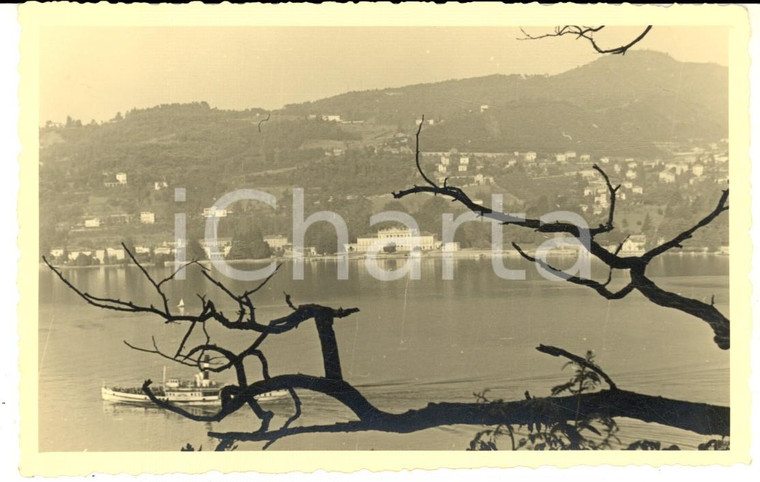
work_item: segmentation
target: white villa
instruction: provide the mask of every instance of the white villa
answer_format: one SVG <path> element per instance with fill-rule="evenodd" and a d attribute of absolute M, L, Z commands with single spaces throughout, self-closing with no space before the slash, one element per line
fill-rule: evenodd
<path fill-rule="evenodd" d="M 203 213 L 204 218 L 225 217 L 228 215 L 228 211 L 225 209 L 216 209 L 214 206 L 209 208 L 204 208 Z"/>
<path fill-rule="evenodd" d="M 396 251 L 402 252 L 411 251 L 418 247 L 423 251 L 438 249 L 441 244 L 435 240 L 435 236 L 431 234 L 420 234 L 407 228 L 390 228 L 377 231 L 376 237 L 358 237 L 356 243 L 347 244 L 345 248 L 347 252 L 366 252 L 372 250 L 380 250 L 387 246 L 395 246 Z"/>
<path fill-rule="evenodd" d="M 96 228 L 100 227 L 101 223 L 100 218 L 95 217 L 95 218 L 84 219 L 84 226 L 87 228 Z"/>
<path fill-rule="evenodd" d="M 213 260 L 220 260 L 226 258 L 231 249 L 231 238 L 220 238 L 222 237 L 208 241 L 205 239 L 200 240 L 199 243 L 205 252 L 208 259 Z"/>
<path fill-rule="evenodd" d="M 285 250 L 286 247 L 290 246 L 290 244 L 287 237 L 280 235 L 273 235 L 269 236 L 264 236 L 263 241 L 273 250 Z"/>

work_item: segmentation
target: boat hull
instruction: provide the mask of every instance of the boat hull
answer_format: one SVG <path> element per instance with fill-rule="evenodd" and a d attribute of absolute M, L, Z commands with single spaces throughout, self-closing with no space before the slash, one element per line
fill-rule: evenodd
<path fill-rule="evenodd" d="M 173 394 L 170 392 L 165 395 L 156 395 L 157 399 L 179 405 L 198 406 L 221 406 L 221 400 L 218 394 L 212 395 L 206 394 L 198 396 L 187 394 Z M 102 387 L 101 392 L 102 399 L 110 402 L 140 405 L 151 405 L 153 403 L 147 395 L 142 393 L 131 393 L 119 391 L 106 387 Z"/>
<path fill-rule="evenodd" d="M 208 407 L 221 406 L 221 399 L 218 394 L 203 394 L 176 392 L 169 392 L 163 395 L 156 395 L 156 399 L 178 405 L 189 406 L 206 406 Z M 109 402 L 136 405 L 153 405 L 153 403 L 147 395 L 143 393 L 124 392 L 108 387 L 101 387 L 101 393 L 102 399 Z M 279 399 L 288 396 L 287 390 L 278 390 L 256 396 L 255 399 L 259 401 L 263 401 Z"/>

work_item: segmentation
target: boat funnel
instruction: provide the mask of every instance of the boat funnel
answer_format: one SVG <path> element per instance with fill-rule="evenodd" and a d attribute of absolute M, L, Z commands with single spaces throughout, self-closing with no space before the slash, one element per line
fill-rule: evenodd
<path fill-rule="evenodd" d="M 202 364 L 203 372 L 202 370 L 203 376 L 203 380 L 209 380 L 210 376 L 209 370 L 208 369 L 210 365 L 209 362 L 209 356 L 205 354 Z"/>

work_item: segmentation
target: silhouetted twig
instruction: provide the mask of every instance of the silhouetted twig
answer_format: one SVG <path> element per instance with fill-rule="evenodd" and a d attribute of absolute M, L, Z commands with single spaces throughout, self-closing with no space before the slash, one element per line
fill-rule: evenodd
<path fill-rule="evenodd" d="M 568 222 L 543 223 L 540 219 L 522 218 L 495 211 L 491 208 L 474 201 L 460 188 L 448 185 L 439 186 L 428 179 L 419 162 L 419 144 L 415 151 L 415 162 L 418 172 L 428 185 L 418 185 L 392 193 L 395 199 L 418 193 L 428 193 L 448 197 L 475 213 L 505 225 L 514 225 L 544 233 L 565 233 L 578 239 L 590 253 L 610 268 L 608 280 L 604 283 L 567 274 L 528 254 L 513 242 L 513 246 L 524 259 L 538 264 L 544 269 L 569 282 L 592 288 L 607 299 L 620 299 L 636 289 L 650 301 L 660 306 L 676 309 L 705 321 L 713 330 L 715 343 L 722 349 L 730 349 L 730 321 L 712 305 L 663 290 L 646 276 L 646 269 L 653 258 L 672 249 L 682 247 L 682 242 L 690 238 L 699 229 L 707 225 L 728 208 L 728 189 L 724 190 L 714 210 L 693 226 L 666 242 L 639 256 L 620 256 L 622 244 L 612 253 L 595 240 L 595 236 L 612 231 L 614 227 L 614 214 L 616 207 L 616 193 L 620 186 L 613 186 L 608 176 L 601 167 L 594 165 L 594 169 L 602 176 L 609 192 L 610 206 L 606 222 L 594 228 L 587 229 Z M 614 269 L 629 271 L 631 282 L 616 293 L 607 289 Z M 416 133 L 418 143 L 422 124 Z"/>
<path fill-rule="evenodd" d="M 520 29 L 523 35 L 519 40 L 535 40 L 547 38 L 567 36 L 572 36 L 578 39 L 584 39 L 588 41 L 596 52 L 603 54 L 618 54 L 623 55 L 633 46 L 643 40 L 652 28 L 652 25 L 646 26 L 641 33 L 629 42 L 625 44 L 614 47 L 606 48 L 601 47 L 593 36 L 606 28 L 604 25 L 595 27 L 572 25 L 556 26 L 554 32 L 537 35 L 532 35 L 528 33 L 522 28 Z"/>

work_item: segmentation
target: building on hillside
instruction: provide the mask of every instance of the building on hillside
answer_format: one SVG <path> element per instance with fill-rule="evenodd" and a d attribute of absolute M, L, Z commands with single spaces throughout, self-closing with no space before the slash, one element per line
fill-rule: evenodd
<path fill-rule="evenodd" d="M 203 213 L 204 218 L 216 218 L 227 217 L 228 213 L 227 209 L 218 209 L 214 207 L 204 208 Z"/>
<path fill-rule="evenodd" d="M 115 175 L 109 172 L 102 172 L 103 179 L 103 183 L 105 187 L 118 187 L 127 185 L 127 174 L 124 172 L 120 172 Z"/>
<path fill-rule="evenodd" d="M 670 162 L 672 163 L 667 163 L 665 166 L 666 170 L 673 171 L 677 175 L 679 175 L 688 171 L 689 169 L 689 165 L 684 163 L 676 163 Z"/>
<path fill-rule="evenodd" d="M 455 252 L 459 251 L 460 247 L 460 243 L 458 242 L 447 242 L 441 244 L 441 251 L 445 253 Z"/>
<path fill-rule="evenodd" d="M 114 226 L 117 225 L 126 225 L 131 223 L 133 215 L 125 213 L 115 213 L 117 214 L 112 214 L 108 216 L 107 221 L 108 225 Z"/>
<path fill-rule="evenodd" d="M 94 250 L 87 248 L 79 248 L 75 247 L 68 251 L 68 261 L 73 262 L 77 260 L 81 256 L 89 257 L 93 258 Z"/>
<path fill-rule="evenodd" d="M 642 234 L 632 235 L 627 238 L 623 244 L 621 250 L 621 254 L 632 254 L 639 255 L 645 252 L 646 239 L 647 241 L 646 235 Z"/>
<path fill-rule="evenodd" d="M 154 224 L 155 222 L 155 213 L 148 211 L 144 211 L 140 213 L 140 223 L 145 224 Z"/>
<path fill-rule="evenodd" d="M 476 174 L 474 177 L 474 183 L 478 185 L 484 185 L 488 184 L 489 185 L 494 183 L 494 179 L 493 176 L 489 176 L 481 174 Z"/>
<path fill-rule="evenodd" d="M 280 235 L 272 235 L 268 236 L 264 236 L 263 241 L 274 251 L 284 251 L 290 244 L 287 237 Z"/>
<path fill-rule="evenodd" d="M 106 251 L 105 249 L 96 249 L 93 254 L 92 257 L 98 260 L 99 264 L 104 264 Z"/>
<path fill-rule="evenodd" d="M 660 161 L 656 159 L 654 160 L 644 160 L 642 163 L 645 168 L 653 168 L 657 166 L 660 162 Z"/>
<path fill-rule="evenodd" d="M 597 207 L 606 208 L 609 206 L 609 200 L 607 195 L 601 194 L 596 196 L 594 201 Z"/>
<path fill-rule="evenodd" d="M 284 253 L 285 257 L 303 257 L 318 256 L 318 253 L 315 247 L 309 246 L 298 248 L 289 245 L 286 249 Z"/>
<path fill-rule="evenodd" d="M 166 256 L 171 256 L 174 254 L 174 250 L 171 247 L 167 246 L 160 246 L 155 248 L 154 249 L 154 255 L 159 256 L 159 255 Z"/>
<path fill-rule="evenodd" d="M 387 247 L 393 246 L 397 252 L 406 252 L 414 250 L 418 248 L 423 251 L 427 251 L 440 248 L 440 243 L 436 241 L 434 235 L 425 233 L 420 234 L 407 228 L 386 228 L 388 229 L 379 230 L 375 237 L 358 237 L 356 243 L 350 243 L 345 246 L 346 252 L 366 252 L 371 250 L 380 251 Z"/>
<path fill-rule="evenodd" d="M 98 228 L 101 226 L 101 222 L 100 218 L 96 217 L 92 217 L 94 218 L 88 218 L 84 220 L 84 224 L 85 228 Z"/>
<path fill-rule="evenodd" d="M 694 164 L 692 167 L 692 171 L 693 175 L 699 177 L 703 175 L 704 171 L 704 166 L 701 164 Z"/>
<path fill-rule="evenodd" d="M 674 172 L 668 171 L 663 171 L 658 174 L 658 178 L 660 182 L 667 183 L 674 183 L 676 179 L 676 175 Z"/>
<path fill-rule="evenodd" d="M 125 251 L 123 247 L 106 247 L 106 253 L 110 260 L 124 260 L 126 255 Z"/>
<path fill-rule="evenodd" d="M 222 237 L 208 241 L 205 239 L 200 240 L 199 243 L 204 251 L 208 259 L 213 260 L 221 260 L 226 258 L 230 251 L 232 246 L 232 239 L 227 237 L 221 238 Z"/>
<path fill-rule="evenodd" d="M 537 158 L 537 153 L 532 151 L 528 151 L 530 152 L 526 152 L 524 158 L 527 161 L 535 161 Z"/>

